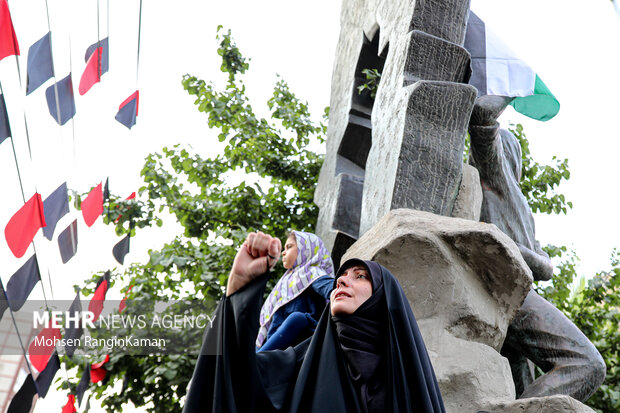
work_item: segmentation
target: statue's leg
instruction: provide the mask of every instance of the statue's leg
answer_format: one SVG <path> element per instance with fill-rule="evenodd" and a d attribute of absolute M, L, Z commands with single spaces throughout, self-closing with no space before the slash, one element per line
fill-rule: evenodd
<path fill-rule="evenodd" d="M 539 366 L 545 373 L 524 389 L 519 398 L 540 397 L 558 394 L 568 395 L 580 401 L 586 401 L 604 380 L 606 368 L 603 359 L 598 351 L 588 339 L 572 322 L 550 303 L 531 290 L 509 327 L 505 343 Z"/>
<path fill-rule="evenodd" d="M 513 348 L 506 343 L 501 350 L 501 355 L 507 358 L 509 362 L 515 387 L 515 392 L 518 399 L 524 391 L 534 380 L 533 364 L 519 351 Z"/>

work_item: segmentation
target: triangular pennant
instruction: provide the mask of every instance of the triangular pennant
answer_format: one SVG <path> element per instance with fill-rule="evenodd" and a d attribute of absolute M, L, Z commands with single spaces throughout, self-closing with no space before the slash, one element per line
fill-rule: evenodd
<path fill-rule="evenodd" d="M 64 125 L 69 119 L 73 118 L 76 112 L 71 75 L 70 73 L 68 76 L 46 89 L 46 98 L 48 107 L 50 114 L 59 125 Z M 58 115 L 57 107 L 60 107 L 60 115 Z M 58 96 L 58 103 L 56 100 L 56 88 Z"/>
<path fill-rule="evenodd" d="M 76 348 L 77 339 L 81 338 L 83 334 L 83 327 L 80 318 L 77 324 L 72 323 L 67 327 L 65 329 L 65 351 L 68 356 L 72 357 L 75 352 Z M 75 318 L 81 316 L 82 308 L 79 291 L 73 302 L 67 311 L 69 316 Z"/>
<path fill-rule="evenodd" d="M 90 370 L 90 378 L 92 383 L 97 383 L 103 380 L 107 374 L 107 370 L 103 366 L 109 362 L 110 358 L 108 354 L 106 354 L 105 358 L 102 362 L 92 364 Z"/>
<path fill-rule="evenodd" d="M 44 370 L 40 373 L 36 380 L 36 382 L 38 389 L 38 393 L 40 397 L 45 398 L 50 387 L 57 372 L 60 368 L 60 361 L 58 355 L 54 353 Z"/>
<path fill-rule="evenodd" d="M 52 240 L 54 230 L 58 221 L 65 215 L 69 213 L 68 195 L 66 182 L 64 182 L 49 196 L 43 201 L 44 209 L 44 214 L 47 226 L 43 228 L 43 234 L 48 240 Z"/>
<path fill-rule="evenodd" d="M 7 0 L 0 0 L 0 60 L 11 55 L 20 55 L 19 47 L 15 33 L 9 9 Z"/>
<path fill-rule="evenodd" d="M 128 233 L 126 236 L 113 247 L 113 255 L 116 260 L 119 264 L 123 265 L 125 256 L 129 253 L 130 243 L 130 237 Z"/>
<path fill-rule="evenodd" d="M 110 196 L 109 187 L 109 177 L 107 177 L 105 182 L 103 190 L 103 202 L 107 202 L 108 201 Z"/>
<path fill-rule="evenodd" d="M 102 184 L 100 183 L 92 189 L 89 193 L 87 197 L 82 201 L 81 208 L 83 217 L 85 222 L 88 227 L 91 227 L 97 219 L 103 212 L 103 197 Z"/>
<path fill-rule="evenodd" d="M 131 129 L 131 127 L 135 125 L 138 113 L 139 95 L 139 91 L 136 91 L 124 101 L 123 101 L 119 107 L 119 110 L 115 117 L 115 119 L 128 128 Z"/>
<path fill-rule="evenodd" d="M 40 273 L 36 255 L 33 255 L 24 265 L 11 276 L 6 288 L 6 293 L 11 311 L 19 311 L 26 301 L 35 286 L 40 279 Z"/>
<path fill-rule="evenodd" d="M 89 46 L 86 51 L 85 58 L 85 62 L 87 62 L 97 48 L 102 48 L 101 63 L 101 69 L 100 71 L 101 75 L 108 72 L 109 66 L 109 55 L 108 38 L 104 38 L 104 39 Z"/>
<path fill-rule="evenodd" d="M 31 411 L 34 397 L 37 392 L 35 382 L 31 374 L 29 374 L 17 393 L 13 397 L 9 406 L 7 413 L 27 413 Z"/>
<path fill-rule="evenodd" d="M 2 283 L 0 279 L 0 321 L 2 318 L 4 313 L 9 307 L 8 302 L 6 298 L 6 294 Z"/>
<path fill-rule="evenodd" d="M 28 53 L 27 80 L 26 95 L 28 95 L 42 85 L 49 79 L 53 77 L 53 66 L 51 48 L 51 33 L 50 31 L 30 47 Z"/>
<path fill-rule="evenodd" d="M 66 263 L 76 254 L 78 245 L 77 219 L 58 235 L 58 244 L 61 257 L 63 263 Z"/>
<path fill-rule="evenodd" d="M 3 94 L 0 94 L 0 144 L 7 138 L 11 136 L 11 132 L 6 105 Z"/>
<path fill-rule="evenodd" d="M 105 297 L 109 286 L 110 274 L 108 270 L 100 279 L 97 286 L 94 294 L 91 300 L 90 299 L 88 310 L 94 314 L 93 322 L 98 319 L 103 309 Z"/>
<path fill-rule="evenodd" d="M 61 340 L 62 336 L 59 328 L 53 328 L 49 327 L 43 329 L 33 340 L 30 344 L 28 350 L 30 362 L 38 371 L 42 372 L 48 364 L 48 362 L 55 350 L 55 346 L 56 342 Z"/>
<path fill-rule="evenodd" d="M 77 412 L 75 405 L 75 397 L 73 394 L 69 394 L 67 402 L 63 408 L 61 412 L 62 413 L 73 413 Z"/>
<path fill-rule="evenodd" d="M 39 229 L 46 226 L 44 213 L 44 209 L 40 194 L 35 193 L 13 216 L 6 225 L 5 230 L 5 237 L 9 247 L 15 256 L 18 258 L 22 257 Z"/>
<path fill-rule="evenodd" d="M 99 46 L 92 54 L 88 60 L 84 71 L 80 79 L 79 88 L 78 88 L 80 95 L 84 95 L 92 86 L 100 81 L 101 77 L 101 59 L 103 50 Z"/>
<path fill-rule="evenodd" d="M 124 297 L 119 304 L 118 312 L 120 313 L 124 311 L 126 307 L 126 303 L 128 296 L 129 293 L 133 287 L 133 285 L 131 285 L 127 290 Z"/>
<path fill-rule="evenodd" d="M 80 407 L 82 404 L 82 399 L 85 392 L 88 388 L 91 380 L 90 370 L 90 366 L 86 365 L 76 389 L 78 404 Z"/>

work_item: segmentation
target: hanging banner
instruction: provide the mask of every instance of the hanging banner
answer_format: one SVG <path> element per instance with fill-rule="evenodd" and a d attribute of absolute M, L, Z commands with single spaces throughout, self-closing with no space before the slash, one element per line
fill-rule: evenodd
<path fill-rule="evenodd" d="M 50 115 L 54 118 L 55 121 L 61 125 L 63 125 L 74 116 L 76 112 L 71 75 L 70 73 L 68 76 L 46 89 L 46 99 Z M 58 115 L 57 107 L 60 107 L 60 115 Z M 58 95 L 58 104 L 56 100 L 56 92 Z"/>
<path fill-rule="evenodd" d="M 44 212 L 44 208 L 40 194 L 36 193 L 12 216 L 5 228 L 5 236 L 8 245 L 13 254 L 18 258 L 22 257 L 39 229 L 46 226 Z"/>
<path fill-rule="evenodd" d="M 130 129 L 136 124 L 136 119 L 138 114 L 139 92 L 140 91 L 136 91 L 124 101 L 123 101 L 119 107 L 119 110 L 115 117 L 116 120 Z"/>
<path fill-rule="evenodd" d="M 10 55 L 20 55 L 19 47 L 15 33 L 11 17 L 7 0 L 0 0 L 0 60 L 1 60 Z"/>
<path fill-rule="evenodd" d="M 48 80 L 53 77 L 53 66 L 51 48 L 51 32 L 49 32 L 30 47 L 28 52 L 27 75 L 27 80 L 26 95 L 30 94 Z"/>
<path fill-rule="evenodd" d="M 45 221 L 47 225 L 43 229 L 43 234 L 48 240 L 52 240 L 53 234 L 57 223 L 63 216 L 69 213 L 68 194 L 66 181 L 64 182 L 51 194 L 43 201 Z"/>
<path fill-rule="evenodd" d="M 13 312 L 19 311 L 22 307 L 30 294 L 40 279 L 40 273 L 36 255 L 33 255 L 26 263 L 11 276 L 6 288 L 6 293 L 10 307 Z"/>
<path fill-rule="evenodd" d="M 62 262 L 65 264 L 73 257 L 76 255 L 78 244 L 77 219 L 58 235 L 58 244 Z"/>

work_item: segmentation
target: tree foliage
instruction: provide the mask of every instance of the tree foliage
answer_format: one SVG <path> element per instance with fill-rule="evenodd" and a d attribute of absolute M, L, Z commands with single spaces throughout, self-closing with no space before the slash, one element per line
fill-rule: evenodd
<path fill-rule="evenodd" d="M 521 146 L 523 163 L 522 169 L 521 190 L 533 212 L 538 212 L 550 214 L 566 213 L 568 209 L 572 208 L 572 202 L 566 200 L 565 195 L 556 193 L 558 187 L 563 180 L 568 180 L 570 176 L 567 159 L 560 160 L 555 155 L 552 159 L 553 165 L 541 165 L 532 158 L 530 153 L 529 144 L 527 140 L 521 124 L 511 125 L 510 130 L 517 138 Z"/>
<path fill-rule="evenodd" d="M 322 143 L 325 125 L 312 122 L 307 106 L 294 95 L 283 80 L 279 79 L 267 104 L 271 117 L 266 119 L 257 116 L 247 98 L 242 76 L 249 68 L 248 60 L 243 57 L 230 35 L 219 27 L 217 37 L 219 55 L 222 59 L 221 70 L 228 77 L 223 89 L 188 74 L 181 79 L 184 89 L 195 98 L 197 109 L 205 114 L 209 126 L 217 131 L 222 154 L 208 158 L 178 145 L 163 148 L 161 152 L 149 155 L 141 172 L 144 184 L 137 199 L 125 200 L 113 195 L 106 207 L 105 223 L 115 226 L 117 234 L 134 233 L 141 228 L 162 224 L 163 213 L 173 214 L 184 232 L 150 254 L 149 262 L 132 265 L 122 272 L 116 271 L 112 279 L 122 283 L 124 292 L 133 286 L 128 295 L 133 300 L 177 299 L 189 296 L 215 300 L 221 296 L 236 250 L 249 230 L 259 230 L 284 237 L 288 229 L 313 230 L 318 212 L 312 198 L 323 158 L 309 148 L 315 142 Z M 619 407 L 618 351 L 620 347 L 618 322 L 620 265 L 617 253 L 612 261 L 612 270 L 598 274 L 575 292 L 572 288 L 578 261 L 576 254 L 563 247 L 546 246 L 547 253 L 559 260 L 552 283 L 540 284 L 536 288 L 579 326 L 600 350 L 608 365 L 607 381 L 589 402 L 600 411 L 617 411 Z M 107 380 L 91 389 L 109 412 L 121 411 L 126 403 L 146 407 L 149 412 L 179 411 L 195 361 L 195 356 L 175 355 L 141 357 L 112 354 Z M 533 211 L 551 214 L 565 213 L 573 206 L 557 189 L 561 182 L 570 178 L 567 160 L 552 159 L 554 164 L 543 166 L 532 159 L 522 125 L 510 125 L 521 145 L 523 154 L 522 190 Z M 370 90 L 381 74 L 367 73 Z M 83 293 L 89 293 L 100 274 L 95 274 Z M 114 390 L 113 383 L 121 381 L 121 391 Z M 77 383 L 65 382 L 64 386 L 74 389 Z"/>
<path fill-rule="evenodd" d="M 559 260 L 555 267 L 554 278 L 549 282 L 537 282 L 536 290 L 565 314 L 590 340 L 600 352 L 607 366 L 607 374 L 604 382 L 586 403 L 600 413 L 620 411 L 620 252 L 616 250 L 612 253 L 610 270 L 600 271 L 587 281 L 584 276 L 579 277 L 577 273 L 578 258 L 575 252 L 564 247 L 547 246 L 545 249 L 549 255 Z"/>
<path fill-rule="evenodd" d="M 114 273 L 112 278 L 124 285 L 123 291 L 133 286 L 128 295 L 134 302 L 191 297 L 217 300 L 222 294 L 237 247 L 245 238 L 248 231 L 259 230 L 284 238 L 290 229 L 313 230 L 319 210 L 312 201 L 323 157 L 308 148 L 313 144 L 322 143 L 325 126 L 312 120 L 307 105 L 295 96 L 284 80 L 278 79 L 267 105 L 270 112 L 270 119 L 258 117 L 248 99 L 242 76 L 249 68 L 249 61 L 243 57 L 229 33 L 218 27 L 218 54 L 222 60 L 220 68 L 227 78 L 224 88 L 187 74 L 182 80 L 183 88 L 195 98 L 197 109 L 206 115 L 209 127 L 218 131 L 217 137 L 222 154 L 208 158 L 178 145 L 163 148 L 161 152 L 148 155 L 141 173 L 144 184 L 137 199 L 125 200 L 113 195 L 107 204 L 103 222 L 115 226 L 117 234 L 134 233 L 141 228 L 161 224 L 165 213 L 172 214 L 183 228 L 183 233 L 166 243 L 161 249 L 150 251 L 150 260 L 142 264 L 134 264 L 124 271 Z M 109 412 L 121 411 L 125 403 L 146 407 L 149 412 L 180 411 L 183 397 L 195 363 L 195 355 L 180 354 L 155 356 L 111 355 L 108 381 L 91 389 Z M 89 294 L 99 275 L 95 274 L 83 292 Z M 112 383 L 122 381 L 122 391 L 114 391 Z M 64 383 L 65 387 L 75 388 L 77 383 Z"/>

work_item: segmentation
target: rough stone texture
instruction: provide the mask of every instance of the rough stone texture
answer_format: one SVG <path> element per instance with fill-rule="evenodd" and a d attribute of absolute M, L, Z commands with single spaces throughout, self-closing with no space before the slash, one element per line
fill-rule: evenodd
<path fill-rule="evenodd" d="M 349 121 L 342 140 L 338 149 L 338 154 L 354 163 L 361 168 L 365 168 L 367 158 L 371 145 L 371 133 L 372 129 L 370 119 L 350 113 L 349 117 Z"/>
<path fill-rule="evenodd" d="M 514 400 L 515 393 L 508 363 L 499 353 L 509 323 L 530 289 L 532 281 L 531 273 L 514 242 L 493 225 L 406 209 L 399 209 L 391 211 L 347 250 L 342 260 L 355 257 L 376 260 L 388 268 L 399 280 L 408 298 L 419 324 L 434 365 L 448 412 L 475 411 L 484 405 Z"/>
<path fill-rule="evenodd" d="M 332 256 L 335 266 L 343 252 L 358 238 L 359 228 L 359 219 L 361 211 L 361 201 L 363 181 L 363 171 L 357 165 L 343 157 L 338 157 L 337 174 L 331 182 L 333 186 L 333 195 L 322 200 L 317 223 L 317 228 L 329 229 L 318 233 L 325 244 L 332 247 Z M 361 170 L 362 177 L 359 176 Z"/>
<path fill-rule="evenodd" d="M 417 30 L 409 32 L 410 44 L 404 71 L 404 86 L 409 85 L 419 80 L 431 80 L 467 83 L 471 74 L 470 63 L 471 58 L 468 52 L 463 48 L 455 44 Z"/>
<path fill-rule="evenodd" d="M 522 399 L 510 402 L 487 406 L 483 409 L 490 413 L 579 413 L 595 413 L 594 410 L 580 402 L 568 396 L 561 395 L 545 397 Z"/>
<path fill-rule="evenodd" d="M 404 89 L 409 92 L 405 112 L 397 107 L 393 101 L 384 101 L 392 109 L 380 111 L 382 114 L 397 113 L 387 125 L 373 127 L 373 143 L 368 156 L 364 186 L 360 234 L 364 233 L 391 209 L 408 208 L 426 211 L 445 216 L 451 216 L 461 180 L 464 140 L 470 115 L 476 96 L 476 89 L 468 85 L 445 82 L 419 81 Z"/>
<path fill-rule="evenodd" d="M 410 29 L 423 31 L 459 45 L 463 45 L 464 40 L 469 9 L 469 1 L 457 0 L 419 0 L 414 3 L 416 3 Z"/>
<path fill-rule="evenodd" d="M 459 191 L 453 208 L 452 215 L 454 217 L 478 221 L 480 220 L 480 214 L 483 194 L 481 188 L 479 174 L 477 169 L 468 164 L 463 164 L 463 170 L 461 183 L 459 187 Z"/>
<path fill-rule="evenodd" d="M 475 412 L 486 404 L 510 400 L 514 400 L 515 394 L 509 363 L 496 351 L 490 347 L 483 344 L 456 338 L 449 332 L 437 329 L 432 319 L 418 321 L 420 326 L 440 387 L 446 411 L 450 413 Z"/>
<path fill-rule="evenodd" d="M 363 179 L 372 174 L 365 172 L 366 154 L 375 141 L 397 130 L 402 136 L 405 130 L 405 117 L 414 85 L 404 86 L 419 78 L 448 81 L 462 81 L 467 75 L 468 57 L 462 46 L 464 38 L 469 0 L 343 0 L 341 15 L 341 30 L 333 72 L 326 154 L 314 200 L 322 211 L 316 231 L 330 249 L 343 250 L 348 244 L 336 245 L 337 239 L 348 239 L 350 234 L 343 234 L 333 226 L 335 209 L 333 205 L 339 189 L 339 171 L 349 166 L 342 166 L 344 160 L 354 162 L 360 169 L 353 174 Z M 373 108 L 359 104 L 355 89 L 360 77 L 358 71 L 362 66 L 375 64 L 369 53 L 382 56 L 385 61 L 380 88 Z M 372 110 L 372 132 L 370 145 L 367 138 L 368 124 L 354 117 L 367 117 Z M 399 147 L 391 147 L 384 156 L 399 159 Z M 458 109 L 467 118 L 471 108 L 466 103 Z M 359 141 L 360 153 L 350 151 Z M 376 106 L 379 101 L 383 107 L 377 112 Z M 441 112 L 441 102 L 435 102 Z M 374 49 L 368 47 L 369 42 L 373 44 Z M 449 192 L 452 196 L 454 191 L 452 187 Z M 459 138 L 465 136 L 459 132 Z"/>

